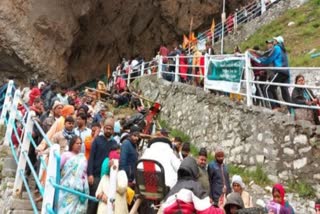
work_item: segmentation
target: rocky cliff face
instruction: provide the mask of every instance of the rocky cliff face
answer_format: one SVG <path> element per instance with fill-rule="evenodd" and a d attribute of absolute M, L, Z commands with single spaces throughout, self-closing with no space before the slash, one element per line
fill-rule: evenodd
<path fill-rule="evenodd" d="M 68 58 L 71 54 L 70 49 L 75 37 L 80 30 L 79 22 L 79 18 L 88 14 L 94 4 L 94 1 L 84 0 L 77 1 L 71 0 L 61 1 L 41 0 L 43 1 L 31 0 L 1 0 L 0 5 L 0 71 L 6 75 L 10 75 L 22 81 L 31 77 L 48 77 L 48 79 L 65 79 L 68 68 Z"/>
<path fill-rule="evenodd" d="M 121 57 L 129 57 L 140 55 L 148 58 L 152 57 L 161 43 L 165 42 L 170 44 L 180 39 L 183 33 L 188 33 L 190 20 L 193 15 L 193 29 L 197 31 L 208 28 L 214 16 L 218 19 L 222 5 L 222 1 L 206 0 L 119 0 L 40 0 L 1 0 L 0 5 L 0 72 L 3 77 L 10 75 L 23 82 L 32 77 L 46 78 L 50 80 L 54 79 L 71 83 L 82 81 L 104 73 L 107 63 L 116 64 Z M 232 10 L 247 1 L 227 0 L 227 10 Z"/>

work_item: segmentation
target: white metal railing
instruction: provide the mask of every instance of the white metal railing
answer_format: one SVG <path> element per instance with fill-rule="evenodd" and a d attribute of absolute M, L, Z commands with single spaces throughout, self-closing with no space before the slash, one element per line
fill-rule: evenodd
<path fill-rule="evenodd" d="M 219 41 L 220 40 L 222 35 L 222 31 L 223 31 L 225 35 L 229 32 L 227 31 L 233 31 L 237 30 L 238 26 L 249 21 L 262 14 L 272 6 L 272 5 L 281 0 L 275 1 L 276 0 L 270 1 L 266 5 L 265 0 L 259 0 L 249 4 L 243 8 L 231 14 L 229 14 L 233 16 L 233 20 L 229 22 L 227 21 L 223 24 L 225 25 L 224 29 L 222 26 L 222 22 L 219 22 L 219 23 L 215 25 L 214 34 L 215 35 L 211 35 L 211 29 L 209 29 L 205 31 L 200 33 L 198 37 L 198 43 L 202 43 L 210 39 L 212 40 L 212 44 Z M 227 19 L 228 21 L 228 16 Z"/>
<path fill-rule="evenodd" d="M 7 88 L 2 110 L 1 115 L 0 125 L 5 126 L 6 128 L 4 140 L 4 144 L 11 147 L 10 149 L 17 166 L 16 174 L 14 183 L 13 194 L 14 197 L 19 197 L 22 192 L 22 186 L 24 185 L 31 203 L 34 213 L 39 213 L 36 203 L 32 195 L 25 173 L 26 166 L 28 166 L 34 179 L 40 194 L 43 198 L 41 213 L 57 213 L 54 204 L 59 201 L 59 191 L 66 191 L 93 201 L 99 201 L 96 198 L 70 188 L 60 185 L 60 146 L 56 144 L 52 145 L 49 138 L 48 138 L 35 118 L 35 112 L 29 109 L 28 106 L 23 103 L 20 96 L 21 94 L 20 89 L 15 89 L 13 81 L 9 81 Z M 41 184 L 40 179 L 43 170 L 39 170 L 39 173 L 37 173 L 28 155 L 30 147 L 32 146 L 36 149 L 37 146 L 32 136 L 32 133 L 35 126 L 38 130 L 50 149 L 50 153 L 48 163 L 46 163 L 44 157 L 40 156 L 39 159 L 40 163 L 40 167 L 46 170 L 47 175 L 46 176 L 45 185 Z M 26 111 L 26 115 L 24 118 L 18 109 L 18 103 L 22 103 Z M 16 121 L 20 121 L 22 128 L 22 135 L 19 134 L 17 129 Z M 17 148 L 13 143 L 12 136 L 14 135 L 18 142 Z"/>
<path fill-rule="evenodd" d="M 144 76 L 155 75 L 159 78 L 166 78 L 166 74 L 170 76 L 170 81 L 175 82 L 181 82 L 182 76 L 186 76 L 190 81 L 188 82 L 193 82 L 195 78 L 206 78 L 209 67 L 209 63 L 211 59 L 218 59 L 216 60 L 227 59 L 233 57 L 243 60 L 245 63 L 243 68 L 244 72 L 243 79 L 240 81 L 242 85 L 241 88 L 243 89 L 239 92 L 232 92 L 232 93 L 241 95 L 246 97 L 247 106 L 253 106 L 253 99 L 257 99 L 265 101 L 293 107 L 315 109 L 320 109 L 320 107 L 316 106 L 311 106 L 292 103 L 282 101 L 268 98 L 263 96 L 257 96 L 252 92 L 253 85 L 258 85 L 275 86 L 293 88 L 300 88 L 320 90 L 320 86 L 302 85 L 293 84 L 289 83 L 280 83 L 265 81 L 255 81 L 253 71 L 257 69 L 262 70 L 298 70 L 302 72 L 305 71 L 316 70 L 320 70 L 320 67 L 251 67 L 250 54 L 246 53 L 247 54 L 227 55 L 203 55 L 204 61 L 201 65 L 187 64 L 180 64 L 180 59 L 190 59 L 194 57 L 192 56 L 174 56 L 168 57 L 168 63 L 162 63 L 162 56 L 158 57 L 157 64 L 152 66 L 157 66 L 157 73 L 148 73 L 142 72 L 148 68 L 142 66 L 136 73 L 141 74 L 138 76 L 132 77 L 129 72 L 128 77 L 129 78 L 125 78 L 129 85 L 134 79 L 140 78 Z M 180 68 L 184 68 L 182 67 L 186 67 L 189 71 L 186 73 L 181 73 Z M 202 71 L 197 74 L 192 70 L 196 68 Z M 203 89 L 207 91 L 206 85 L 204 83 Z M 221 92 L 229 92 L 231 91 L 225 91 L 221 90 Z"/>
<path fill-rule="evenodd" d="M 25 119 L 19 114 L 17 106 L 21 98 L 20 90 L 14 88 L 14 81 L 9 81 L 6 95 L 1 113 L 1 119 L 2 125 L 6 125 L 5 144 L 10 145 L 13 156 L 18 165 L 14 185 L 14 195 L 21 193 L 23 184 L 25 185 L 33 208 L 35 213 L 38 213 L 37 209 L 24 174 L 27 163 L 36 181 L 40 194 L 44 197 L 41 213 L 54 213 L 54 203 L 58 200 L 57 196 L 59 191 L 68 191 L 74 194 L 85 197 L 90 200 L 96 200 L 98 199 L 59 185 L 60 175 L 60 157 L 58 145 L 52 145 L 50 141 L 37 122 L 34 118 L 34 112 L 29 110 L 27 106 L 25 106 L 28 113 Z M 156 64 L 148 62 L 142 64 L 135 72 L 131 71 L 126 79 L 129 84 L 134 79 L 152 75 L 157 75 L 158 78 L 163 78 L 163 74 L 172 74 L 171 82 L 177 82 L 181 81 L 182 74 L 189 78 L 191 82 L 194 81 L 194 77 L 206 79 L 208 76 L 209 64 L 211 60 L 236 58 L 244 61 L 243 72 L 244 70 L 244 79 L 241 80 L 242 86 L 242 91 L 233 93 L 246 97 L 247 106 L 253 106 L 253 99 L 259 99 L 264 101 L 277 103 L 283 105 L 300 108 L 316 109 L 320 109 L 318 106 L 313 106 L 303 105 L 276 100 L 253 94 L 252 87 L 254 84 L 265 85 L 306 88 L 320 90 L 320 86 L 301 85 L 285 83 L 278 83 L 258 81 L 254 81 L 253 69 L 268 70 L 299 70 L 303 71 L 312 70 L 320 70 L 320 67 L 290 67 L 286 68 L 272 67 L 262 67 L 256 68 L 251 66 L 249 53 L 239 55 L 203 55 L 203 62 L 199 65 L 180 65 L 180 59 L 189 59 L 194 56 L 179 56 L 169 57 L 176 62 L 167 64 L 163 64 L 161 55 L 158 57 Z M 30 146 L 36 146 L 32 137 L 32 130 L 35 125 L 38 129 L 50 148 L 49 161 L 47 165 L 41 156 L 41 164 L 47 171 L 47 176 L 45 186 L 42 185 L 39 180 L 40 176 L 35 171 L 28 157 L 28 153 Z M 11 139 L 13 133 L 18 139 L 20 150 L 18 155 Z M 20 121 L 22 125 L 24 134 L 20 137 L 17 133 L 17 128 L 15 124 L 16 120 Z M 193 68 L 204 69 L 198 75 L 191 71 Z M 186 73 L 181 73 L 181 67 L 187 67 L 190 71 Z M 145 72 L 154 67 L 158 69 L 155 73 Z M 171 66 L 172 72 L 163 69 L 169 65 Z M 204 80 L 204 90 L 209 91 Z M 137 76 L 131 76 L 131 73 L 138 74 Z M 220 90 L 223 92 L 230 92 L 228 91 Z"/>

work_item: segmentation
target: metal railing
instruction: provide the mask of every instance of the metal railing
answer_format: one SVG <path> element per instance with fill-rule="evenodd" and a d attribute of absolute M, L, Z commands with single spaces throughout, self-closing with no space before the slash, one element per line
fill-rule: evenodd
<path fill-rule="evenodd" d="M 6 130 L 4 144 L 9 145 L 14 159 L 17 164 L 17 168 L 13 192 L 13 196 L 19 196 L 22 192 L 22 185 L 24 185 L 30 200 L 34 213 L 38 213 L 36 203 L 32 195 L 25 173 L 26 165 L 30 168 L 33 177 L 40 194 L 43 198 L 41 213 L 55 213 L 55 205 L 59 200 L 59 191 L 65 191 L 85 198 L 89 200 L 98 201 L 96 198 L 78 191 L 71 189 L 60 184 L 60 146 L 56 144 L 52 144 L 35 118 L 35 112 L 31 110 L 24 104 L 26 111 L 26 116 L 22 116 L 18 110 L 18 104 L 21 99 L 20 89 L 15 89 L 13 81 L 9 81 L 0 118 L 0 124 L 6 126 Z M 239 94 L 245 97 L 247 106 L 253 106 L 253 99 L 257 99 L 293 107 L 313 109 L 320 109 L 318 106 L 314 106 L 304 105 L 272 99 L 262 96 L 258 96 L 253 93 L 252 85 L 264 85 L 297 88 L 304 88 L 320 90 L 320 86 L 300 85 L 295 84 L 255 81 L 253 72 L 255 69 L 266 70 L 299 70 L 303 71 L 310 70 L 320 70 L 320 68 L 290 67 L 286 68 L 272 67 L 252 67 L 249 53 L 244 54 L 230 55 L 204 55 L 200 64 L 193 63 L 179 64 L 183 60 L 191 62 L 191 56 L 174 56 L 168 58 L 168 63 L 163 63 L 163 58 L 159 56 L 156 63 L 147 62 L 142 64 L 137 68 L 130 70 L 126 79 L 128 84 L 135 79 L 156 74 L 158 78 L 164 78 L 166 73 L 172 76 L 171 82 L 180 82 L 184 75 L 190 79 L 190 83 L 194 82 L 198 78 L 203 80 L 202 84 L 196 85 L 202 87 L 205 91 L 212 90 L 205 82 L 208 81 L 210 65 L 213 61 L 222 60 L 238 59 L 244 63 L 240 70 L 243 74 L 243 78 L 238 81 L 242 88 L 238 91 L 229 91 L 221 89 L 215 89 L 223 92 Z M 40 164 L 41 168 L 39 174 L 36 172 L 28 155 L 30 146 L 36 147 L 37 146 L 32 136 L 33 128 L 37 128 L 50 149 L 49 159 L 47 165 L 43 157 L 40 157 Z M 44 169 L 47 173 L 45 185 L 40 182 L 41 173 Z M 19 143 L 16 147 L 13 142 L 12 137 L 14 135 Z M 190 71 L 183 74 L 181 68 L 186 68 Z M 21 128 L 23 134 L 19 134 L 18 128 Z M 17 121 L 21 123 L 21 127 L 17 127 Z M 155 68 L 157 69 L 155 73 L 150 72 Z M 132 76 L 131 74 L 138 74 Z"/>
<path fill-rule="evenodd" d="M 262 96 L 256 96 L 253 92 L 253 85 L 259 85 L 283 87 L 313 89 L 320 90 L 320 86 L 301 85 L 286 83 L 279 83 L 267 81 L 254 81 L 254 70 L 278 70 L 276 71 L 285 70 L 292 70 L 290 71 L 298 70 L 302 72 L 310 70 L 320 70 L 320 67 L 252 67 L 251 64 L 250 54 L 248 52 L 244 54 L 214 55 L 202 55 L 203 59 L 202 64 L 191 64 L 193 63 L 180 64 L 180 59 L 186 59 L 190 62 L 194 61 L 194 56 L 174 56 L 168 57 L 168 63 L 163 63 L 163 57 L 161 56 L 157 57 L 157 72 L 149 74 L 142 72 L 146 68 L 143 66 L 139 69 L 135 71 L 139 76 L 132 77 L 129 72 L 128 77 L 124 77 L 128 84 L 128 85 L 135 79 L 151 75 L 157 75 L 157 77 L 166 79 L 166 75 L 170 76 L 169 81 L 174 82 L 181 82 L 182 76 L 186 76 L 190 81 L 186 81 L 192 84 L 198 78 L 205 79 L 201 86 L 205 91 L 212 90 L 206 86 L 205 82 L 208 77 L 209 64 L 211 60 L 220 60 L 232 58 L 236 58 L 244 61 L 243 72 L 243 79 L 240 80 L 241 86 L 241 91 L 228 91 L 220 90 L 221 92 L 238 94 L 246 98 L 247 106 L 253 106 L 253 99 L 256 99 L 279 104 L 297 108 L 320 109 L 320 106 L 304 105 L 272 99 Z M 188 71 L 187 73 L 182 73 L 180 69 L 186 67 Z M 194 72 L 195 68 L 199 70 L 197 73 Z M 220 89 L 213 89 L 216 90 Z"/>
<path fill-rule="evenodd" d="M 39 213 L 36 202 L 33 197 L 31 188 L 28 182 L 29 180 L 26 175 L 26 167 L 30 168 L 30 176 L 32 176 L 35 181 L 36 187 L 43 198 L 41 213 L 57 213 L 55 209 L 55 205 L 59 200 L 59 191 L 66 191 L 76 195 L 80 196 L 89 200 L 98 201 L 98 199 L 94 197 L 64 186 L 60 185 L 60 146 L 57 144 L 52 144 L 35 118 L 35 112 L 29 109 L 27 105 L 22 104 L 26 111 L 25 116 L 22 116 L 18 109 L 18 103 L 21 102 L 21 94 L 20 89 L 15 89 L 13 81 L 9 81 L 7 88 L 0 119 L 0 125 L 6 126 L 4 141 L 4 145 L 9 146 L 14 159 L 17 165 L 16 175 L 14 183 L 13 194 L 14 197 L 20 197 L 22 193 L 24 185 L 34 213 Z M 36 171 L 28 154 L 31 145 L 35 150 L 37 146 L 32 136 L 33 128 L 37 128 L 38 130 L 50 149 L 49 159 L 47 165 L 43 156 L 39 156 L 40 166 L 39 175 Z M 45 169 L 47 174 L 46 178 L 45 185 L 41 184 L 40 178 L 42 173 Z M 12 138 L 12 135 L 17 139 L 18 145 L 14 145 Z M 18 130 L 17 122 L 21 124 L 21 135 Z"/>
<path fill-rule="evenodd" d="M 226 26 L 223 29 L 222 25 L 222 21 L 215 25 L 214 31 L 214 35 L 212 35 L 212 31 L 213 30 L 209 29 L 203 32 L 199 33 L 198 40 L 198 44 L 201 44 L 209 40 L 213 43 L 219 42 L 222 36 L 222 31 L 224 32 L 224 36 L 232 31 L 236 31 L 239 26 L 240 25 L 250 21 L 255 18 L 261 15 L 273 5 L 282 0 L 272 1 L 268 2 L 268 4 L 265 3 L 265 0 L 259 0 L 249 4 L 243 8 L 229 15 L 225 21 L 224 25 Z"/>

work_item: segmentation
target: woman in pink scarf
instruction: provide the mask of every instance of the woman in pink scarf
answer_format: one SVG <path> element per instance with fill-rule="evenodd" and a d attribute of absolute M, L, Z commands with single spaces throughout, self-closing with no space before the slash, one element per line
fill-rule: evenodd
<path fill-rule="evenodd" d="M 272 193 L 273 199 L 267 206 L 269 213 L 294 214 L 294 210 L 288 202 L 284 200 L 285 196 L 285 191 L 284 187 L 280 184 L 276 184 L 273 186 Z M 275 209 L 277 204 L 278 204 L 282 205 L 278 208 L 280 209 Z"/>

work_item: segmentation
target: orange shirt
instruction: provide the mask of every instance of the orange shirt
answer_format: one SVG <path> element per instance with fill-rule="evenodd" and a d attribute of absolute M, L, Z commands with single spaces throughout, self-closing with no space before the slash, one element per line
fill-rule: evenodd
<path fill-rule="evenodd" d="M 91 135 L 87 137 L 86 137 L 84 141 L 85 147 L 85 156 L 87 160 L 89 160 L 91 148 L 92 143 L 94 139 Z"/>

